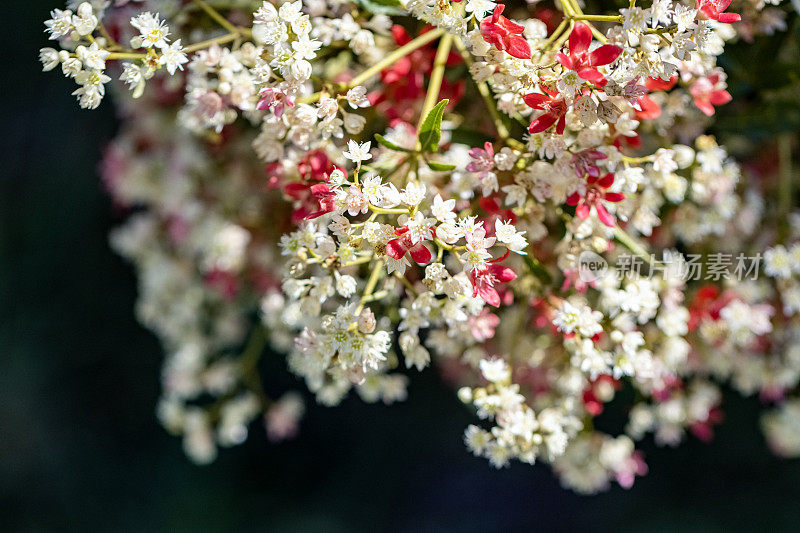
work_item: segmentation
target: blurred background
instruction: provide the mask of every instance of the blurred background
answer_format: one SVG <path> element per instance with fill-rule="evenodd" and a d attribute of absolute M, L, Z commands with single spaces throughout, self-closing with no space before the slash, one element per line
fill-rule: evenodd
<path fill-rule="evenodd" d="M 6 73 L 2 84 L 5 120 L 0 187 L 0 531 L 82 530 L 123 531 L 277 530 L 282 531 L 584 530 L 661 531 L 796 531 L 800 513 L 800 461 L 777 460 L 768 451 L 758 427 L 758 399 L 727 394 L 723 404 L 727 420 L 710 446 L 691 438 L 676 450 L 656 448 L 650 439 L 642 444 L 651 471 L 628 492 L 618 487 L 596 497 L 581 497 L 561 489 L 546 467 L 518 465 L 496 472 L 485 460 L 471 457 L 461 443 L 463 429 L 473 418 L 429 368 L 411 382 L 408 401 L 393 407 L 366 405 L 353 397 L 332 410 L 311 404 L 298 439 L 278 445 L 268 443 L 257 424 L 245 445 L 224 451 L 213 465 L 198 468 L 185 458 L 179 441 L 160 428 L 154 415 L 162 353 L 154 337 L 136 323 L 132 312 L 137 288 L 132 270 L 108 249 L 107 234 L 118 221 L 95 172 L 102 148 L 116 129 L 110 100 L 94 113 L 80 110 L 71 95 L 72 81 L 39 72 L 38 49 L 46 44 L 42 22 L 58 0 L 30 0 L 6 6 L 7 27 L 2 36 Z M 723 109 L 720 126 L 755 141 L 799 126 L 800 106 L 765 102 L 754 117 Z M 767 84 L 784 83 L 752 69 L 766 62 L 744 44 L 732 47 L 727 59 L 733 95 L 758 101 Z M 284 386 L 303 386 L 286 372 L 280 357 L 265 357 L 263 371 L 279 373 Z"/>

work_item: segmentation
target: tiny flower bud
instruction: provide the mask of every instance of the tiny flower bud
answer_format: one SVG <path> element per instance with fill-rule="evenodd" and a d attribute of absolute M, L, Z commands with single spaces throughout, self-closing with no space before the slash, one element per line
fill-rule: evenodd
<path fill-rule="evenodd" d="M 358 318 L 358 328 L 361 333 L 367 334 L 372 333 L 375 329 L 376 325 L 376 321 L 375 317 L 373 313 L 369 308 L 364 308 Z"/>

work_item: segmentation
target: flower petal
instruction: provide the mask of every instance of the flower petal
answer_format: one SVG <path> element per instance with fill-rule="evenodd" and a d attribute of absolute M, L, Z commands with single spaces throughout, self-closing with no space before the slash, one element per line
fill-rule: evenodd
<path fill-rule="evenodd" d="M 570 55 L 575 55 L 587 51 L 591 43 L 592 39 L 591 30 L 584 23 L 577 23 L 575 26 L 569 37 L 569 49 Z"/>

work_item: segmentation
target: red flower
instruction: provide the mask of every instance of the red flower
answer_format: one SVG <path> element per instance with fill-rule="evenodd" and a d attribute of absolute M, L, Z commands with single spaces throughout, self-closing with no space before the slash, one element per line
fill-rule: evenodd
<path fill-rule="evenodd" d="M 525 38 L 520 35 L 524 32 L 524 27 L 513 22 L 501 15 L 505 7 L 503 4 L 498 4 L 495 8 L 492 14 L 481 21 L 480 26 L 481 33 L 485 41 L 496 46 L 500 51 L 505 51 L 512 56 L 521 59 L 531 59 L 531 49 Z"/>
<path fill-rule="evenodd" d="M 499 283 L 506 283 L 513 280 L 517 277 L 513 270 L 505 266 L 494 263 L 488 265 L 485 269 L 481 270 L 476 269 L 469 273 L 469 278 L 474 290 L 473 297 L 479 296 L 488 304 L 499 308 L 501 301 L 499 293 L 495 287 Z"/>
<path fill-rule="evenodd" d="M 728 7 L 732 0 L 697 0 L 696 4 L 698 9 L 706 18 L 724 23 L 731 23 L 741 20 L 741 15 L 734 13 L 723 13 Z"/>
<path fill-rule="evenodd" d="M 589 48 L 592 41 L 592 35 L 590 29 L 585 24 L 577 23 L 569 36 L 569 55 L 559 52 L 556 57 L 560 64 L 570 70 L 577 72 L 578 76 L 599 86 L 603 86 L 607 83 L 605 77 L 595 67 L 611 64 L 620 54 L 623 48 L 613 45 L 603 45 L 589 53 Z"/>
<path fill-rule="evenodd" d="M 565 117 L 568 107 L 563 98 L 556 98 L 558 92 L 551 92 L 545 87 L 541 89 L 548 94 L 531 93 L 522 98 L 528 106 L 538 110 L 544 111 L 544 113 L 534 120 L 529 127 L 529 133 L 538 133 L 544 131 L 557 122 L 556 131 L 559 134 L 563 134 L 565 127 Z"/>
<path fill-rule="evenodd" d="M 693 96 L 695 105 L 704 113 L 709 116 L 713 115 L 715 111 L 714 106 L 722 105 L 730 102 L 732 98 L 729 92 L 725 90 L 726 86 L 725 82 L 721 80 L 721 76 L 719 72 L 713 72 L 706 77 L 698 79 L 690 88 L 690 92 Z"/>
<path fill-rule="evenodd" d="M 408 233 L 408 227 L 404 226 L 395 230 L 395 234 L 399 237 L 389 241 L 386 246 L 386 253 L 391 257 L 397 260 L 402 259 L 407 252 L 415 262 L 419 264 L 428 264 L 432 259 L 432 255 L 429 249 L 424 244 L 422 240 L 414 243 Z"/>
<path fill-rule="evenodd" d="M 576 215 L 581 219 L 587 219 L 593 206 L 594 207 L 598 218 L 602 223 L 610 227 L 615 227 L 615 220 L 602 203 L 604 201 L 615 203 L 624 199 L 625 195 L 621 193 L 605 191 L 614 183 L 614 174 L 609 173 L 601 178 L 593 176 L 587 177 L 586 184 L 586 190 L 583 196 L 577 191 L 571 194 L 566 200 L 567 205 L 577 206 L 576 211 Z"/>
<path fill-rule="evenodd" d="M 383 88 L 369 95 L 370 102 L 373 106 L 380 105 L 383 113 L 391 120 L 400 118 L 409 123 L 414 117 L 416 106 L 412 103 L 425 97 L 427 91 L 425 76 L 431 75 L 436 52 L 435 43 L 431 43 L 412 52 L 380 72 Z M 442 97 L 450 100 L 450 106 L 454 106 L 460 99 L 465 89 L 464 81 L 450 82 L 445 76 L 440 93 Z M 403 46 L 413 39 L 401 25 L 394 25 L 391 30 L 397 46 Z M 462 61 L 458 52 L 451 52 L 446 62 L 446 66 L 454 66 Z M 429 27 L 420 32 L 422 34 L 433 29 Z"/>

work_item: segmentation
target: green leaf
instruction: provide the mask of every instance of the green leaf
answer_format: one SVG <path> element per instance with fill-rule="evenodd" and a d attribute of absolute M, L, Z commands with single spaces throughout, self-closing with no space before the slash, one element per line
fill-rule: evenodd
<path fill-rule="evenodd" d="M 402 15 L 406 14 L 406 10 L 403 9 L 399 0 L 357 0 L 355 1 L 368 11 L 374 14 L 397 15 Z"/>
<path fill-rule="evenodd" d="M 420 128 L 419 135 L 419 139 L 421 146 L 422 152 L 436 152 L 441 138 L 441 124 L 445 107 L 449 101 L 448 99 L 443 99 L 433 107 L 424 120 Z"/>
<path fill-rule="evenodd" d="M 411 152 L 413 151 L 399 146 L 386 139 L 381 134 L 375 134 L 375 138 L 378 143 L 390 149 L 396 151 L 407 152 Z"/>
<path fill-rule="evenodd" d="M 456 165 L 452 164 L 440 163 L 441 162 L 430 161 L 426 159 L 425 161 L 427 165 L 431 170 L 438 171 L 450 171 L 455 169 Z"/>

